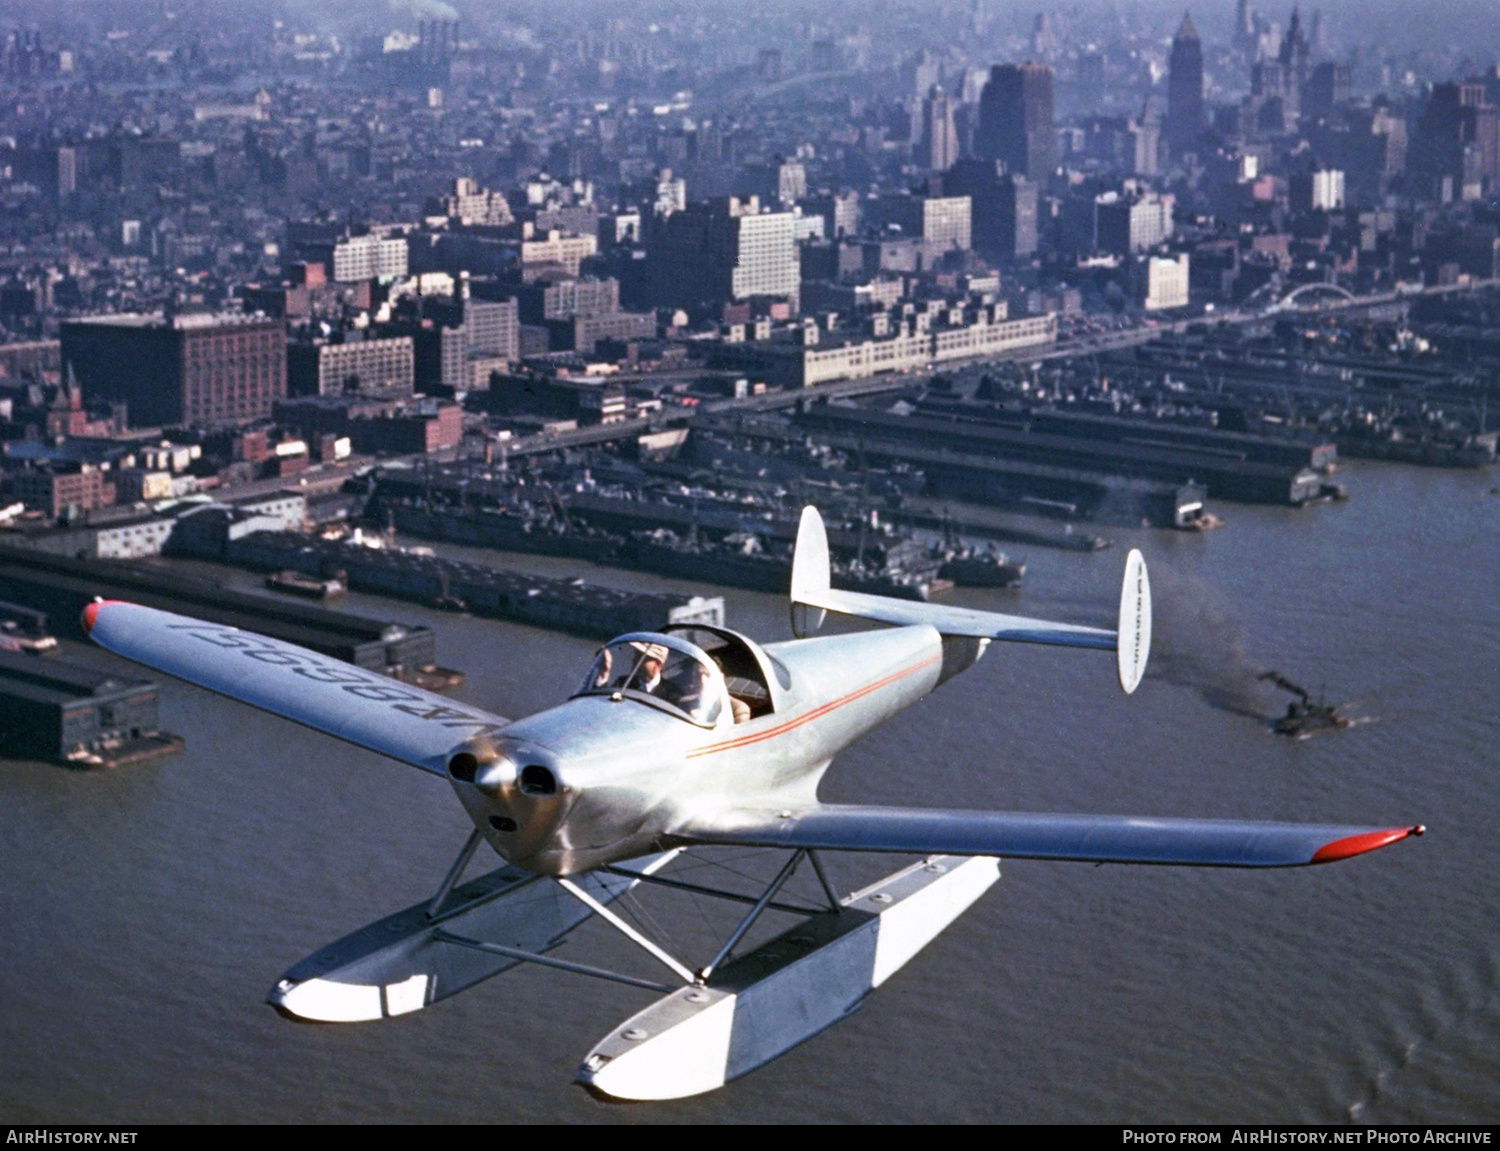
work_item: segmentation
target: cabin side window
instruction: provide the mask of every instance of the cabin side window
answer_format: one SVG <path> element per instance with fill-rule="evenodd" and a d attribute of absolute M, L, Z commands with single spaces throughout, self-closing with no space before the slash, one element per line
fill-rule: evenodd
<path fill-rule="evenodd" d="M 723 674 L 735 723 L 741 723 L 773 713 L 774 706 L 769 687 L 759 661 L 748 645 L 738 637 L 701 627 L 684 625 L 668 628 L 669 634 L 681 636 L 705 652 Z M 789 688 L 789 676 L 781 686 Z"/>

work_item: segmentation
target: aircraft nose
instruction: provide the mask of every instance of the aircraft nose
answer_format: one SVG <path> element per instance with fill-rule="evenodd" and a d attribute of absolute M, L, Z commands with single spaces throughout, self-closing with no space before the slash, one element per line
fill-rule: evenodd
<path fill-rule="evenodd" d="M 461 800 L 477 826 L 501 855 L 512 862 L 524 860 L 543 850 L 560 828 L 577 794 L 564 782 L 554 756 L 546 749 L 520 743 L 464 747 L 449 758 L 448 773 Z"/>

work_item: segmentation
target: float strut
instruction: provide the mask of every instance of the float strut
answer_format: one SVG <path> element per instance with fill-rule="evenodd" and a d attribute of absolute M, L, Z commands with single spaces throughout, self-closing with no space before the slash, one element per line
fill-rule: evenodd
<path fill-rule="evenodd" d="M 469 836 L 429 904 L 425 916 L 430 920 L 437 918 L 443 903 L 470 862 L 482 838 L 480 831 L 476 828 Z"/>
<path fill-rule="evenodd" d="M 809 849 L 806 853 L 814 869 L 818 879 L 829 901 L 831 910 L 836 912 L 842 910 L 842 904 L 838 897 L 825 872 L 820 859 L 816 851 Z"/>
<path fill-rule="evenodd" d="M 792 876 L 806 852 L 799 848 L 735 930 L 710 963 L 699 971 L 697 981 L 705 984 L 715 968 L 723 961 L 754 923 L 781 888 Z"/>

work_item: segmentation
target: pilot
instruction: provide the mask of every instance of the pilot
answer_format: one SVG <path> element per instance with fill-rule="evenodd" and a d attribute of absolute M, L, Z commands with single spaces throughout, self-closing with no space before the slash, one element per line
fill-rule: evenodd
<path fill-rule="evenodd" d="M 632 641 L 631 646 L 642 654 L 631 685 L 639 690 L 655 694 L 661 685 L 663 668 L 669 651 L 664 645 L 639 641 Z"/>

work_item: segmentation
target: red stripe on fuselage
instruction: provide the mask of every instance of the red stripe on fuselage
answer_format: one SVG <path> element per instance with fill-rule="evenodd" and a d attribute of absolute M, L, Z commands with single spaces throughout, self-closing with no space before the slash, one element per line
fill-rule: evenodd
<path fill-rule="evenodd" d="M 686 754 L 690 758 L 751 745 L 786 733 L 832 712 L 940 661 L 942 655 L 935 655 L 864 686 L 854 691 L 768 729 L 726 741 L 691 750 Z"/>

